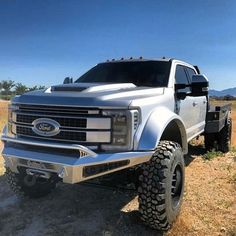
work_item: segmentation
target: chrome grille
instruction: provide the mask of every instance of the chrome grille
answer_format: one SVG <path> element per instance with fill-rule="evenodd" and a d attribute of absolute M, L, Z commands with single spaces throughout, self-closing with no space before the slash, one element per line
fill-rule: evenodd
<path fill-rule="evenodd" d="M 49 118 L 50 117 L 54 120 L 58 122 L 61 126 L 70 127 L 82 128 L 86 128 L 87 124 L 87 120 L 84 118 L 78 118 L 56 117 L 55 115 L 55 117 L 39 115 L 33 115 L 35 116 L 24 114 L 16 114 L 16 122 L 19 123 L 31 124 L 33 121 L 39 118 L 45 117 Z"/>
<path fill-rule="evenodd" d="M 60 133 L 52 137 L 52 139 L 63 140 L 83 142 L 86 141 L 86 133 L 84 132 L 74 132 L 72 131 L 68 132 L 62 131 Z M 39 137 L 39 135 L 38 135 L 32 131 L 32 128 L 21 126 L 16 126 L 16 130 L 17 134 L 24 135 L 32 137 Z M 42 137 L 47 139 L 49 138 L 47 137 Z"/>
<path fill-rule="evenodd" d="M 99 109 L 87 109 L 83 108 L 69 107 L 33 105 L 19 105 L 19 109 L 13 111 L 12 116 L 12 132 L 18 135 L 28 137 L 40 139 L 55 140 L 66 142 L 79 143 L 83 144 L 87 143 L 89 145 L 107 144 L 111 143 L 111 118 L 106 116 L 102 116 L 102 115 Z M 56 121 L 60 126 L 60 132 L 52 136 L 47 137 L 43 135 L 38 134 L 33 131 L 34 125 L 34 121 L 43 118 L 50 119 Z"/>

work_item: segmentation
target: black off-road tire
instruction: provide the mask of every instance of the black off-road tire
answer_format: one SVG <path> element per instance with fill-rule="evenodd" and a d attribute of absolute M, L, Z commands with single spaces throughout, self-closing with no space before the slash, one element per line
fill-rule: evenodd
<path fill-rule="evenodd" d="M 169 229 L 179 213 L 183 199 L 184 187 L 184 178 L 185 174 L 184 169 L 185 167 L 182 149 L 179 144 L 171 141 L 161 141 L 158 146 L 154 154 L 149 162 L 143 165 L 141 174 L 139 178 L 140 184 L 138 189 L 139 201 L 139 210 L 141 217 L 145 224 L 152 228 L 164 231 Z"/>
<path fill-rule="evenodd" d="M 230 151 L 231 142 L 232 130 L 232 119 L 230 118 L 228 118 L 225 125 L 219 133 L 218 136 L 218 150 L 224 153 Z"/>
<path fill-rule="evenodd" d="M 212 150 L 217 148 L 217 142 L 218 144 L 216 136 L 218 134 L 212 133 L 205 133 L 204 138 L 205 147 L 206 151 L 212 151 Z"/>
<path fill-rule="evenodd" d="M 21 172 L 17 173 L 12 172 L 9 168 L 6 168 L 6 172 L 5 172 L 7 180 L 8 183 L 15 194 L 20 198 L 28 197 L 31 198 L 39 198 L 48 195 L 56 186 L 57 181 L 53 178 L 47 179 L 36 177 L 29 175 L 28 176 L 24 169 L 19 171 Z"/>

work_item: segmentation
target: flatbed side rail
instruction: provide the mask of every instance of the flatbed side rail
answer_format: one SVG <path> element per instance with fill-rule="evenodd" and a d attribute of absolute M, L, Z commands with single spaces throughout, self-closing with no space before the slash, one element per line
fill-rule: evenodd
<path fill-rule="evenodd" d="M 206 120 L 205 133 L 216 133 L 220 132 L 223 127 L 224 127 L 226 120 L 228 117 L 231 111 L 231 108 L 232 104 L 230 103 L 228 104 L 227 104 L 220 106 L 211 107 L 211 108 L 207 113 Z"/>

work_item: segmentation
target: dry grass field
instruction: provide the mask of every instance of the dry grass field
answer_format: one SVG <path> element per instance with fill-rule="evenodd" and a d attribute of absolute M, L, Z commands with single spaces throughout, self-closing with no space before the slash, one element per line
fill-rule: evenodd
<path fill-rule="evenodd" d="M 156 236 L 164 234 L 149 229 L 142 225 L 138 217 L 138 204 L 136 194 L 115 189 L 103 189 L 80 184 L 76 185 L 71 185 L 59 184 L 58 188 L 50 195 L 44 198 L 35 200 L 18 200 L 11 191 L 6 183 L 4 174 L 2 167 L 0 177 L 0 236 L 11 235 L 33 236 L 50 235 L 119 235 L 154 235 Z M 206 160 L 202 157 L 205 153 L 201 139 L 194 142 L 190 145 L 190 151 L 186 158 L 186 183 L 185 188 L 184 201 L 180 215 L 170 231 L 163 235 L 173 236 L 190 235 L 197 235 L 208 236 L 221 235 L 236 236 L 236 152 L 235 148 L 226 155 L 218 156 L 210 160 Z M 0 130 L 2 128 L 7 116 L 6 103 L 0 103 Z M 232 144 L 236 147 L 236 102 L 234 102 L 233 107 L 232 117 L 234 121 L 233 130 L 233 140 Z"/>
<path fill-rule="evenodd" d="M 2 130 L 4 125 L 6 124 L 7 120 L 8 108 L 7 110 L 8 102 L 6 101 L 0 100 L 0 134 Z"/>

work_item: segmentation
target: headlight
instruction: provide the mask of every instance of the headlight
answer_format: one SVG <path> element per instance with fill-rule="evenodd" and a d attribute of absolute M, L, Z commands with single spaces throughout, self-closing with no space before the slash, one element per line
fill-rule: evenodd
<path fill-rule="evenodd" d="M 108 150 L 131 150 L 133 146 L 133 137 L 138 127 L 139 119 L 139 115 L 138 110 L 104 110 L 103 113 L 104 116 L 110 116 L 112 120 L 112 137 L 111 144 L 109 145 L 102 145 L 101 149 Z"/>

